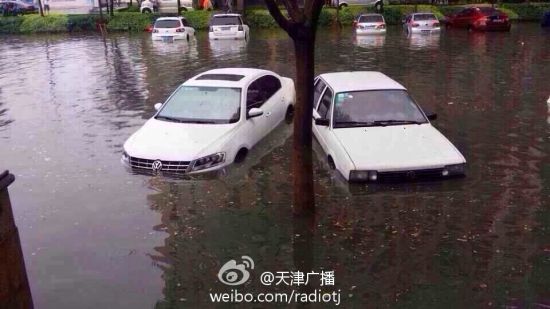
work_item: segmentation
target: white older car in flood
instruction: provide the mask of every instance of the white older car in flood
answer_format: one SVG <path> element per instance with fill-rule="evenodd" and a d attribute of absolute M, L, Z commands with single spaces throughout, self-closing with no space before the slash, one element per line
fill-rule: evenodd
<path fill-rule="evenodd" d="M 414 101 L 403 86 L 380 72 L 343 72 L 322 74 L 315 81 L 313 121 L 313 132 L 324 152 L 330 167 L 338 170 L 347 181 L 370 181 L 400 179 L 409 179 L 429 177 L 447 177 L 457 175 L 463 175 L 466 161 L 460 152 L 436 129 L 431 125 L 428 119 L 435 119 L 435 114 L 426 114 Z"/>
<path fill-rule="evenodd" d="M 227 13 L 229 14 L 216 14 L 211 17 L 209 24 L 209 40 L 222 40 L 227 39 L 234 40 L 238 40 L 242 39 L 247 40 L 249 37 L 249 27 L 244 23 L 241 14 Z"/>
<path fill-rule="evenodd" d="M 214 69 L 200 74 L 184 82 L 163 104 L 159 103 L 155 105 L 157 113 L 125 142 L 122 161 L 132 168 L 177 173 L 192 173 L 212 171 L 243 160 L 251 148 L 270 132 L 283 120 L 291 114 L 295 98 L 294 84 L 292 80 L 267 70 L 237 68 Z"/>

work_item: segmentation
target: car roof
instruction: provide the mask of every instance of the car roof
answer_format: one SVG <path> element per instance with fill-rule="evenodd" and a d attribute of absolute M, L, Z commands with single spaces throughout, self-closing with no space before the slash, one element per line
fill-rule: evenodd
<path fill-rule="evenodd" d="M 382 14 L 374 13 L 366 13 L 358 15 L 361 16 L 380 16 L 384 17 L 383 16 Z"/>
<path fill-rule="evenodd" d="M 232 13 L 227 13 L 225 14 L 216 14 L 212 15 L 212 18 L 217 17 L 232 16 L 236 17 L 240 17 L 241 15 L 242 14 Z"/>
<path fill-rule="evenodd" d="M 360 91 L 365 90 L 387 90 L 391 89 L 400 90 L 406 90 L 405 87 L 381 72 L 373 71 L 356 71 L 352 72 L 345 72 L 327 73 L 319 75 L 335 92 Z"/>
<path fill-rule="evenodd" d="M 194 86 L 199 86 L 214 85 L 222 87 L 234 87 L 242 88 L 257 78 L 266 74 L 275 75 L 273 76 L 280 77 L 276 73 L 267 70 L 251 68 L 223 68 L 219 69 L 215 69 L 203 72 L 195 76 L 183 83 L 183 85 Z M 244 77 L 238 80 L 214 79 L 196 79 L 199 77 L 207 74 L 212 76 L 219 75 L 240 75 Z"/>
<path fill-rule="evenodd" d="M 161 20 L 180 20 L 185 18 L 182 17 L 160 17 L 156 19 L 156 21 Z"/>
<path fill-rule="evenodd" d="M 417 13 L 413 13 L 409 14 L 412 16 L 417 15 L 424 15 L 428 14 L 436 16 L 435 15 L 433 12 L 415 12 Z"/>

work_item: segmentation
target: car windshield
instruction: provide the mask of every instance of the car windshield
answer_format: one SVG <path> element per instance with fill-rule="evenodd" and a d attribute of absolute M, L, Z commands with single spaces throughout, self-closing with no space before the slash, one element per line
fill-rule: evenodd
<path fill-rule="evenodd" d="M 418 124 L 427 122 L 426 118 L 412 99 L 405 90 L 372 90 L 370 91 L 359 91 L 338 93 L 335 98 L 334 107 L 333 126 L 336 128 L 360 126 L 378 126 L 408 124 Z"/>
<path fill-rule="evenodd" d="M 157 20 L 154 25 L 155 28 L 177 28 L 181 26 L 180 21 L 178 20 Z"/>
<path fill-rule="evenodd" d="M 437 20 L 437 18 L 432 14 L 415 14 L 414 16 L 414 20 L 417 21 L 435 20 Z"/>
<path fill-rule="evenodd" d="M 379 15 L 363 15 L 362 17 L 361 15 L 358 22 L 361 23 L 378 22 L 383 22 L 383 17 Z"/>
<path fill-rule="evenodd" d="M 241 24 L 240 19 L 236 16 L 217 16 L 219 17 L 214 17 L 211 22 L 211 25 L 214 26 L 233 25 L 239 25 Z"/>
<path fill-rule="evenodd" d="M 232 123 L 237 122 L 240 118 L 241 90 L 237 88 L 215 87 L 182 86 L 174 93 L 164 105 L 155 118 L 161 120 L 190 123 Z"/>

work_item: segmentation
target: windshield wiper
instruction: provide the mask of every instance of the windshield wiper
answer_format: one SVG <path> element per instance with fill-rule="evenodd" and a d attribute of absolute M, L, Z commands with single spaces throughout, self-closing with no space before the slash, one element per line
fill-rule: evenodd
<path fill-rule="evenodd" d="M 412 120 L 382 120 L 378 121 L 374 121 L 374 124 L 382 126 L 390 125 L 409 124 L 422 124 L 425 122 L 421 122 Z"/>
<path fill-rule="evenodd" d="M 340 121 L 335 123 L 334 126 L 338 128 L 347 127 L 363 127 L 386 126 L 390 125 L 411 124 L 422 124 L 426 122 L 413 121 L 411 120 L 383 120 L 381 121 L 372 121 L 368 122 L 354 121 Z"/>
<path fill-rule="evenodd" d="M 339 121 L 334 123 L 334 127 L 339 127 L 337 128 L 346 127 L 361 127 L 376 126 L 378 125 L 373 122 L 369 122 L 351 121 Z"/>
<path fill-rule="evenodd" d="M 167 116 L 163 116 L 159 115 L 155 117 L 155 119 L 159 119 L 175 122 L 182 122 L 182 120 L 181 119 Z"/>

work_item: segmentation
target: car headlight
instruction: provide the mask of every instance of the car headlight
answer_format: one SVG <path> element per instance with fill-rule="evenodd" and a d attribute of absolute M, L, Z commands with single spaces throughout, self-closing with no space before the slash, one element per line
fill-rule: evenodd
<path fill-rule="evenodd" d="M 442 176 L 443 176 L 464 175 L 465 171 L 465 163 L 460 163 L 462 164 L 446 165 L 442 171 Z"/>
<path fill-rule="evenodd" d="M 372 181 L 376 181 L 377 179 L 377 171 L 367 171 L 352 170 L 350 173 L 349 177 L 350 181 L 365 181 L 369 180 Z"/>
<path fill-rule="evenodd" d="M 214 154 L 199 158 L 191 162 L 191 171 L 196 171 L 205 169 L 210 168 L 216 166 L 225 162 L 225 152 L 219 152 Z"/>

